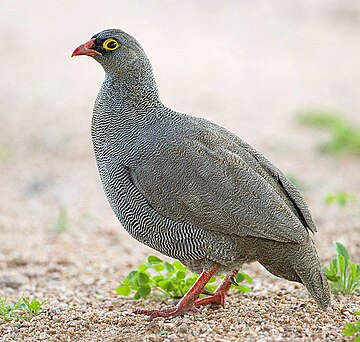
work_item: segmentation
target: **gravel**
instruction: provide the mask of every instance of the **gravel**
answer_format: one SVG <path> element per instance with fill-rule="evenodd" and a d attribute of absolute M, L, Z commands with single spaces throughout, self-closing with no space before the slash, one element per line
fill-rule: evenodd
<path fill-rule="evenodd" d="M 262 340 L 274 340 L 278 341 L 294 339 L 301 341 L 312 341 L 339 340 L 344 323 L 353 319 L 352 311 L 360 304 L 359 298 L 338 296 L 334 299 L 331 307 L 325 312 L 319 310 L 311 300 L 298 298 L 296 291 L 289 286 L 288 290 L 282 289 L 284 295 L 279 297 L 275 289 L 268 292 L 268 297 L 258 296 L 256 292 L 240 296 L 231 295 L 226 309 L 204 308 L 200 314 L 174 318 L 170 320 L 156 319 L 152 321 L 132 313 L 134 307 L 139 307 L 139 303 L 119 299 L 114 297 L 85 303 L 72 304 L 67 307 L 57 307 L 50 302 L 42 313 L 28 321 L 13 321 L 2 325 L 0 330 L 3 341 L 11 340 L 18 341 L 30 340 L 69 341 L 119 341 L 123 340 L 134 341 L 141 339 L 147 341 L 225 341 L 236 341 L 240 339 L 245 341 Z M 160 306 L 159 302 L 147 300 L 140 303 L 148 306 Z"/>

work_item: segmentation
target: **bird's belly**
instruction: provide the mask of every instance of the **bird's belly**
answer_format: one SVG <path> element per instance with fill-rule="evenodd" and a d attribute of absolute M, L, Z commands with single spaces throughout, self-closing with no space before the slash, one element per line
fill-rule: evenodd
<path fill-rule="evenodd" d="M 123 226 L 135 239 L 164 254 L 180 260 L 199 260 L 204 258 L 209 247 L 205 232 L 201 229 L 188 224 L 174 221 L 161 215 L 153 208 L 149 204 L 145 198 L 138 190 L 132 181 L 126 165 L 120 165 L 118 161 L 110 160 L 103 161 L 98 161 L 99 171 L 105 193 L 112 208 L 115 214 Z"/>

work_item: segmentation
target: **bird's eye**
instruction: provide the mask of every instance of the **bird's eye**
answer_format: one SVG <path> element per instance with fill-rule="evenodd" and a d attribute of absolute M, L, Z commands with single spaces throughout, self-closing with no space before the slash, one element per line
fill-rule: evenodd
<path fill-rule="evenodd" d="M 111 51 L 116 50 L 119 46 L 118 42 L 114 39 L 110 38 L 106 40 L 105 40 L 103 44 L 103 48 L 106 50 Z"/>

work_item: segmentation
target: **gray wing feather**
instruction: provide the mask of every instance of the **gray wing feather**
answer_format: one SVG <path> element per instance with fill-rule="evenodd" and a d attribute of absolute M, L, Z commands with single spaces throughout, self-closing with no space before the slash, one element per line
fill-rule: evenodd
<path fill-rule="evenodd" d="M 287 180 L 285 176 L 264 157 L 249 145 L 222 128 L 205 122 L 195 133 L 169 140 L 163 144 L 159 143 L 156 149 L 148 159 L 131 170 L 133 181 L 152 207 L 162 215 L 177 221 L 183 221 L 204 229 L 223 232 L 231 235 L 259 237 L 284 242 L 304 243 L 308 238 L 307 228 L 314 232 L 316 229 L 306 205 L 297 189 Z"/>
<path fill-rule="evenodd" d="M 316 233 L 317 229 L 309 209 L 306 203 L 298 189 L 289 181 L 283 173 L 266 158 L 252 147 L 244 142 L 243 143 L 244 147 L 248 150 L 265 170 L 270 174 L 273 179 L 277 179 L 278 183 L 291 201 L 298 217 L 306 228 L 310 230 L 312 233 Z"/>

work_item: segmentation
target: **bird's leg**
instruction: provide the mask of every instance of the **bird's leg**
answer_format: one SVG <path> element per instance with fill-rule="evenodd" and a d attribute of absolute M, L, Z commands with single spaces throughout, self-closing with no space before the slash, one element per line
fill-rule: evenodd
<path fill-rule="evenodd" d="M 190 312 L 197 312 L 200 310 L 195 307 L 195 303 L 199 296 L 203 291 L 206 284 L 219 268 L 217 264 L 208 271 L 203 271 L 197 280 L 189 290 L 182 298 L 177 304 L 176 306 L 165 308 L 161 310 L 138 310 L 134 312 L 137 314 L 142 314 L 150 316 L 151 319 L 157 317 L 170 317 L 174 316 L 183 315 Z"/>
<path fill-rule="evenodd" d="M 226 296 L 232 284 L 237 285 L 235 278 L 238 272 L 238 270 L 234 270 L 226 275 L 222 282 L 218 287 L 214 293 L 214 294 L 208 297 L 203 298 L 195 300 L 195 306 L 207 305 L 208 304 L 220 305 L 224 308 L 225 306 Z"/>
<path fill-rule="evenodd" d="M 214 293 L 210 291 L 205 288 L 204 288 L 201 294 L 203 294 L 209 296 L 213 295 Z"/>

